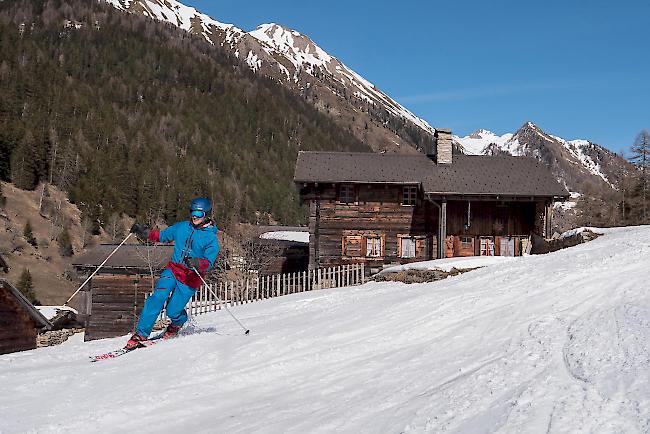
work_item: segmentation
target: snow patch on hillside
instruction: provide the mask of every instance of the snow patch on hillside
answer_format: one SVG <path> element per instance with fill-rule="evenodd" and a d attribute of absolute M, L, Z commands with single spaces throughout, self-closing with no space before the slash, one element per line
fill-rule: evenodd
<path fill-rule="evenodd" d="M 566 140 L 556 136 L 551 136 L 560 143 L 591 173 L 601 178 L 613 188 L 616 188 L 608 179 L 602 170 L 601 166 L 588 155 L 584 151 L 594 145 L 587 140 L 580 139 L 572 140 Z"/>
<path fill-rule="evenodd" d="M 142 13 L 146 16 L 161 21 L 169 22 L 187 31 L 192 31 L 193 22 L 197 22 L 201 24 L 202 34 L 208 42 L 212 43 L 210 36 L 212 32 L 212 27 L 222 30 L 226 36 L 225 41 L 230 43 L 234 42 L 242 36 L 245 32 L 231 24 L 222 23 L 205 14 L 202 13 L 192 7 L 187 6 L 175 0 L 141 0 L 137 3 L 142 6 Z M 129 11 L 134 2 L 131 0 L 104 0 L 119 10 Z"/>

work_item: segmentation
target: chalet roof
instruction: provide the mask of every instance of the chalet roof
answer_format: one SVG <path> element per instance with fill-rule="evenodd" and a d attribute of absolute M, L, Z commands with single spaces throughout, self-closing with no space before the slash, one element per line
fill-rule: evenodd
<path fill-rule="evenodd" d="M 126 269 L 149 270 L 149 261 L 155 270 L 163 269 L 171 258 L 173 251 L 173 245 L 156 245 L 124 244 L 108 261 L 103 267 L 107 269 Z M 93 248 L 87 252 L 73 259 L 73 266 L 80 268 L 93 268 L 99 266 L 115 248 L 117 244 L 102 244 Z"/>
<path fill-rule="evenodd" d="M 30 315 L 36 324 L 48 330 L 52 328 L 52 324 L 40 313 L 30 301 L 26 299 L 24 295 L 8 281 L 4 279 L 0 279 L 0 286 L 11 293 Z"/>
<path fill-rule="evenodd" d="M 557 182 L 547 167 L 530 157 L 496 156 L 478 156 L 454 155 L 452 164 L 437 164 L 423 154 L 415 155 L 365 153 L 325 152 L 309 152 L 301 151 L 297 159 L 294 178 L 294 182 L 321 183 L 380 183 L 417 184 L 421 185 L 425 193 L 435 195 L 480 195 L 568 197 L 568 193 L 564 187 Z"/>

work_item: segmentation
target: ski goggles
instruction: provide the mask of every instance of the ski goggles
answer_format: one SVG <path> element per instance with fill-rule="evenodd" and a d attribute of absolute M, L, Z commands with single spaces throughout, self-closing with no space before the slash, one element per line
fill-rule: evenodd
<path fill-rule="evenodd" d="M 207 214 L 203 211 L 195 210 L 190 213 L 193 218 L 204 218 L 206 215 Z"/>

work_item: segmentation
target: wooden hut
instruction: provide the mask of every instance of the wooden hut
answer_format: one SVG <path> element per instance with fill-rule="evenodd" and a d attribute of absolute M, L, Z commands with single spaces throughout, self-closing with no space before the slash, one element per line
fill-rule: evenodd
<path fill-rule="evenodd" d="M 451 131 L 436 130 L 436 145 L 424 155 L 324 152 L 300 152 L 297 159 L 294 180 L 300 191 L 301 200 L 309 204 L 310 269 L 354 263 L 366 263 L 369 270 L 377 270 L 387 265 L 456 256 L 491 255 L 521 255 L 533 234 L 548 236 L 552 226 L 552 203 L 568 199 L 568 193 L 545 166 L 531 158 L 506 156 L 479 156 L 451 155 Z"/>
<path fill-rule="evenodd" d="M 268 275 L 300 272 L 308 270 L 309 260 L 309 228 L 305 227 L 273 226 L 258 226 L 259 241 L 262 252 L 268 252 L 269 256 L 265 262 L 264 266 L 260 271 L 260 275 Z"/>
<path fill-rule="evenodd" d="M 52 327 L 48 320 L 9 282 L 0 278 L 0 354 L 5 354 L 13 352 L 35 349 L 37 344 L 37 335 L 40 330 L 48 330 Z"/>
<path fill-rule="evenodd" d="M 133 332 L 145 299 L 152 290 L 155 280 L 171 258 L 173 246 L 165 245 L 146 246 L 125 244 L 120 248 L 91 280 L 80 294 L 79 320 L 85 324 L 85 341 L 119 336 Z M 115 247 L 115 245 L 101 245 L 74 259 L 73 264 L 81 276 L 91 274 L 104 260 Z"/>

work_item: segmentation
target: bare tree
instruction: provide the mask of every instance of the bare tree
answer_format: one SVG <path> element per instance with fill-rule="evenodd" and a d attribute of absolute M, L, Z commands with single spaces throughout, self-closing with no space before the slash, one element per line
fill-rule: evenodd
<path fill-rule="evenodd" d="M 111 242 L 121 241 L 122 238 L 124 238 L 126 232 L 123 224 L 122 219 L 117 213 L 113 213 L 109 218 L 106 225 L 106 231 L 111 238 Z"/>
<path fill-rule="evenodd" d="M 234 244 L 231 257 L 234 267 L 238 272 L 240 278 L 244 278 L 252 276 L 259 276 L 268 267 L 281 256 L 283 249 L 283 245 L 275 240 L 264 239 L 260 238 L 259 230 L 256 226 L 250 225 L 238 225 L 230 234 Z"/>

